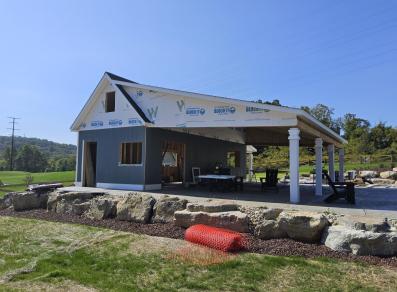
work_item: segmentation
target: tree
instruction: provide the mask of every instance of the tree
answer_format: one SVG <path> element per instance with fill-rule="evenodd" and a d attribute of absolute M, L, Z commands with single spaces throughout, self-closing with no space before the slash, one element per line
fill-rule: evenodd
<path fill-rule="evenodd" d="M 374 148 L 379 150 L 381 149 L 385 149 L 391 146 L 393 142 L 394 134 L 393 128 L 389 126 L 386 126 L 386 124 L 382 122 L 379 122 L 376 126 L 371 129 L 369 135 L 370 140 L 374 147 Z"/>
<path fill-rule="evenodd" d="M 254 102 L 256 102 L 266 104 L 272 105 L 281 106 L 281 104 L 279 100 L 280 99 L 275 99 L 272 101 L 262 101 L 262 99 L 259 99 Z"/>
<path fill-rule="evenodd" d="M 344 137 L 348 140 L 352 138 L 357 138 L 361 137 L 364 133 L 369 133 L 370 126 L 370 122 L 367 120 L 360 118 L 359 118 L 354 114 L 349 113 L 345 115 L 343 119 L 343 123 Z"/>
<path fill-rule="evenodd" d="M 47 160 L 44 154 L 40 152 L 36 146 L 27 145 L 23 145 L 16 155 L 15 164 L 17 170 L 32 172 L 41 172 L 45 170 L 47 165 Z"/>
<path fill-rule="evenodd" d="M 75 155 L 71 155 L 66 157 L 61 157 L 49 160 L 48 162 L 47 171 L 64 171 L 75 170 L 76 166 L 76 159 Z"/>
<path fill-rule="evenodd" d="M 10 165 L 11 148 L 10 147 L 6 147 L 3 152 L 2 155 L 2 160 L 4 161 L 3 164 L 5 165 L 1 166 L 5 168 L 3 169 L 9 169 Z"/>
<path fill-rule="evenodd" d="M 345 139 L 347 139 L 349 143 L 346 147 L 347 152 L 351 154 L 356 154 L 360 155 L 365 154 L 371 154 L 374 150 L 373 143 L 371 143 L 370 134 L 370 125 L 369 121 L 365 120 L 366 119 L 359 118 L 354 114 L 349 113 L 344 116 L 343 121 L 343 125 L 344 135 Z"/>
<path fill-rule="evenodd" d="M 302 106 L 301 109 L 309 113 L 310 114 L 322 123 L 336 132 L 339 133 L 342 127 L 342 119 L 339 118 L 335 119 L 333 118 L 334 114 L 334 109 L 327 106 L 323 104 L 317 104 L 317 105 L 311 108 L 307 106 Z"/>

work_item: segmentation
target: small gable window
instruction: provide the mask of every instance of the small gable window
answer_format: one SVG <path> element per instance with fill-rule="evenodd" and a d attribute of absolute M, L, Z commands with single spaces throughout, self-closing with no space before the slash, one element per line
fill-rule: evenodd
<path fill-rule="evenodd" d="M 114 112 L 115 110 L 115 93 L 114 91 L 112 92 L 108 92 L 106 93 L 105 108 L 105 112 Z"/>

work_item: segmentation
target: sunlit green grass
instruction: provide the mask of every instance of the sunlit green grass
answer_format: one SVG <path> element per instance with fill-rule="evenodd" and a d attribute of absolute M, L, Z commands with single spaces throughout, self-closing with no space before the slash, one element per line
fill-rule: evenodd
<path fill-rule="evenodd" d="M 74 181 L 75 177 L 75 171 L 55 172 L 32 173 L 19 171 L 0 171 L 0 180 L 5 186 L 0 186 L 0 196 L 1 196 L 8 192 L 15 191 L 22 191 L 26 188 L 24 180 L 27 175 L 31 175 L 33 178 L 33 183 L 52 183 L 59 182 L 65 185 L 70 185 Z"/>

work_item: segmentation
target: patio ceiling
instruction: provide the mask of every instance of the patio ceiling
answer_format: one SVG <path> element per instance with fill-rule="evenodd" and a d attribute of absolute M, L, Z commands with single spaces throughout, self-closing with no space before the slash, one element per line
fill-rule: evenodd
<path fill-rule="evenodd" d="M 244 128 L 246 144 L 257 146 L 289 146 L 289 141 L 288 139 L 289 135 L 288 130 L 292 127 L 248 127 Z M 320 129 L 316 129 L 316 128 L 302 121 L 298 121 L 297 129 L 298 128 L 301 130 L 300 137 L 301 138 L 300 143 L 301 146 L 314 147 L 316 138 L 322 138 L 325 146 L 332 144 L 339 148 L 343 146 L 341 143 L 332 137 L 329 136 Z"/>

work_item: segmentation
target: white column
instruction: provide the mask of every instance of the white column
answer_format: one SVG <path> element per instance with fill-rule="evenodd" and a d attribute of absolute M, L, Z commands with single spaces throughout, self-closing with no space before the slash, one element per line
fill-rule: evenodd
<path fill-rule="evenodd" d="M 300 203 L 299 175 L 299 150 L 300 130 L 297 128 L 290 128 L 289 131 L 289 146 L 290 180 L 290 203 Z"/>
<path fill-rule="evenodd" d="M 249 164 L 250 162 L 249 169 L 249 181 L 252 182 L 253 170 L 253 153 L 249 153 Z"/>
<path fill-rule="evenodd" d="M 328 161 L 329 171 L 329 175 L 332 181 L 335 182 L 335 175 L 334 158 L 334 150 L 335 148 L 333 144 L 329 144 L 327 150 L 328 148 Z"/>
<path fill-rule="evenodd" d="M 338 152 L 339 154 L 339 182 L 343 182 L 344 180 L 344 149 L 342 148 L 340 148 Z"/>
<path fill-rule="evenodd" d="M 323 140 L 320 138 L 316 138 L 315 141 L 315 146 L 316 166 L 316 180 L 315 195 L 318 196 L 322 196 L 322 173 L 323 165 L 322 161 L 323 145 Z"/>

